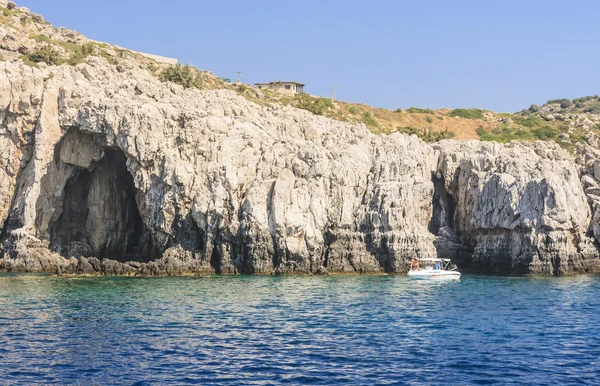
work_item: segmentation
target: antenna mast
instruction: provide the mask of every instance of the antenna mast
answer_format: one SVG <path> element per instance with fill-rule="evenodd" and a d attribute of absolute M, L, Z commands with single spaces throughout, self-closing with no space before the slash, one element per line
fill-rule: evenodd
<path fill-rule="evenodd" d="M 335 102 L 336 100 L 337 92 L 337 88 L 341 86 L 338 84 L 331 84 L 331 85 L 333 88 L 333 96 L 332 101 Z"/>

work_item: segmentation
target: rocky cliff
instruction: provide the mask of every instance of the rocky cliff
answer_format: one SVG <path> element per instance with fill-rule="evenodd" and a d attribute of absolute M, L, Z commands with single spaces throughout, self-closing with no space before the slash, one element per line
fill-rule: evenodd
<path fill-rule="evenodd" d="M 153 275 L 205 273 L 239 274 L 404 273 L 412 257 L 451 257 L 465 270 L 505 273 L 567 274 L 600 271 L 598 244 L 600 237 L 600 153 L 593 148 L 580 146 L 575 157 L 550 142 L 502 144 L 473 141 L 443 141 L 429 146 L 413 135 L 374 135 L 363 125 L 342 123 L 287 106 L 260 106 L 228 90 L 197 90 L 159 81 L 145 66 L 119 65 L 93 54 L 77 65 L 28 66 L 16 56 L 0 63 L 0 270 L 117 275 Z M 8 28 L 0 28 L 0 40 L 15 41 Z"/>

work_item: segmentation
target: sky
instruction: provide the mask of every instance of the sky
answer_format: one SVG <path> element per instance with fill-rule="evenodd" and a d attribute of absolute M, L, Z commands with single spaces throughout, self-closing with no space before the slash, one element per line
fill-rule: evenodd
<path fill-rule="evenodd" d="M 16 0 L 17 4 L 42 15 L 55 26 L 62 26 L 76 30 L 91 38 L 139 51 L 172 57 L 234 81 L 241 70 L 243 83 L 267 82 L 272 80 L 295 81 L 306 83 L 305 92 L 331 98 L 334 84 L 339 84 L 337 99 L 391 109 L 412 107 L 433 108 L 481 108 L 501 112 L 514 112 L 551 99 L 600 94 L 600 79 L 598 75 L 600 26 L 600 0 L 452 0 L 362 0 L 307 0 L 297 1 L 275 0 L 106 0 L 98 1 L 66 0 Z"/>

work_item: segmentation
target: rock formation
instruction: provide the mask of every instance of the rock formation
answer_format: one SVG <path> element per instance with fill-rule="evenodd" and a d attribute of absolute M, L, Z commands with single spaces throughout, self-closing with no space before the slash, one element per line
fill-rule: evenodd
<path fill-rule="evenodd" d="M 374 135 L 363 125 L 338 122 L 287 106 L 260 106 L 228 90 L 196 90 L 158 81 L 144 66 L 115 66 L 102 57 L 90 56 L 80 65 L 30 67 L 19 60 L 0 61 L 0 270 L 113 275 L 245 274 L 404 273 L 412 257 L 452 257 L 463 269 L 483 272 L 561 274 L 599 271 L 600 211 L 600 157 L 597 150 L 581 147 L 576 158 L 554 144 L 544 142 L 500 144 L 471 141 L 445 141 L 429 146 L 413 135 Z"/>

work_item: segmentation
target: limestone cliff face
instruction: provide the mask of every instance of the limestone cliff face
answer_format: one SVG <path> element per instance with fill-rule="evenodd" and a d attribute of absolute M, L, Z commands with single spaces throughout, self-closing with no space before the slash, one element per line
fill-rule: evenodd
<path fill-rule="evenodd" d="M 506 145 L 473 141 L 457 142 L 445 141 L 434 146 L 440 153 L 438 175 L 443 181 L 442 187 L 447 194 L 442 198 L 441 206 L 453 209 L 446 212 L 443 221 L 449 227 L 443 229 L 438 240 L 439 252 L 456 258 L 461 265 L 483 272 L 515 273 L 563 274 L 598 270 L 598 253 L 593 239 L 589 231 L 590 219 L 590 208 L 580 182 L 580 171 L 572 158 L 554 143 L 513 143 Z"/>
<path fill-rule="evenodd" d="M 434 186 L 431 177 L 437 162 L 435 151 L 416 138 L 401 135 L 375 136 L 362 126 L 344 124 L 288 107 L 261 107 L 227 91 L 184 90 L 180 86 L 163 84 L 144 71 L 118 72 L 102 58 L 91 57 L 88 64 L 34 69 L 17 62 L 0 64 L 2 131 L 0 218 L 3 224 L 4 258 L 1 266 L 6 270 L 59 270 L 63 272 L 171 273 L 194 272 L 247 273 L 251 274 L 332 272 L 403 272 L 411 256 L 435 256 L 434 235 L 429 232 Z M 81 256 L 133 263 L 119 264 L 85 259 Z"/>
<path fill-rule="evenodd" d="M 0 62 L 0 182 L 1 270 L 118 275 L 208 273 L 232 274 L 406 272 L 411 257 L 451 256 L 462 268 L 486 272 L 565 274 L 600 270 L 596 237 L 600 236 L 600 216 L 594 196 L 600 189 L 595 172 L 599 157 L 590 149 L 581 149 L 577 160 L 555 145 L 545 143 L 504 145 L 478 142 L 446 141 L 430 146 L 411 135 L 372 135 L 365 127 L 326 119 L 287 106 L 262 107 L 226 90 L 212 91 L 186 90 L 177 85 L 161 83 L 144 69 L 118 69 L 99 57 L 89 57 L 86 63 L 75 66 L 32 68 L 20 62 Z"/>

